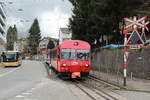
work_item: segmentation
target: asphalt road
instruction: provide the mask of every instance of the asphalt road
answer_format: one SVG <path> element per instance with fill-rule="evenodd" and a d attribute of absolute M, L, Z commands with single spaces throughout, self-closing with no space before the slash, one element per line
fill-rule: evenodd
<path fill-rule="evenodd" d="M 22 66 L 18 67 L 8 68 L 0 67 L 0 100 L 86 100 L 92 100 L 90 99 L 77 88 L 71 85 L 66 84 L 63 80 L 55 80 L 54 76 L 52 79 L 48 78 L 46 69 L 43 63 L 41 62 L 35 61 L 31 61 L 27 60 L 22 62 Z"/>
<path fill-rule="evenodd" d="M 11 98 L 33 87 L 34 85 L 39 83 L 43 78 L 47 76 L 45 69 L 42 63 L 41 63 L 34 61 L 23 61 L 23 62 L 22 66 L 18 67 L 12 67 L 14 68 L 8 67 L 9 68 L 0 67 L 0 100 L 6 100 Z"/>

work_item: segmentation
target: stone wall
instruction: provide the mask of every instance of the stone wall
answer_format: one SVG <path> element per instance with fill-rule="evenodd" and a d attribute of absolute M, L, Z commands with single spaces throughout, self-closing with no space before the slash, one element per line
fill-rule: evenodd
<path fill-rule="evenodd" d="M 115 73 L 122 73 L 123 71 L 123 57 L 124 53 L 123 49 L 98 49 L 94 51 L 92 55 L 93 56 L 92 63 L 92 69 L 94 69 L 104 72 L 117 74 Z M 143 78 L 150 79 L 150 48 L 146 48 L 148 49 L 133 50 L 129 50 L 128 65 L 127 71 L 127 75 L 130 76 L 131 74 L 131 72 L 133 76 Z"/>

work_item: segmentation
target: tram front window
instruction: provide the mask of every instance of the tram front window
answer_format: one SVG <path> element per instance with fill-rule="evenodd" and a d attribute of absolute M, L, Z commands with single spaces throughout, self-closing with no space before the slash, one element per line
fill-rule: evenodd
<path fill-rule="evenodd" d="M 61 59 L 68 60 L 75 60 L 75 50 L 73 49 L 62 49 L 61 54 Z"/>
<path fill-rule="evenodd" d="M 61 54 L 61 59 L 68 60 L 89 60 L 89 52 L 91 51 L 87 50 L 81 49 L 74 50 L 76 49 L 62 49 Z"/>
<path fill-rule="evenodd" d="M 89 60 L 89 52 L 91 51 L 87 50 L 79 49 L 81 50 L 77 50 L 76 54 L 77 52 L 77 60 Z"/>

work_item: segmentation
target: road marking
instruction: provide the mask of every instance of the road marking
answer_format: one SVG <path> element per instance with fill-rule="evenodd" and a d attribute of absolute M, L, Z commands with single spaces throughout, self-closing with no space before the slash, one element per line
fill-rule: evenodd
<path fill-rule="evenodd" d="M 41 88 L 46 85 L 47 85 L 47 82 L 42 82 L 38 83 L 35 87 L 35 89 Z"/>
<path fill-rule="evenodd" d="M 18 69 L 14 69 L 10 71 L 0 75 L 0 77 L 6 76 L 7 75 L 17 70 Z"/>
<path fill-rule="evenodd" d="M 28 92 L 24 92 L 26 93 L 22 93 L 22 95 L 30 95 L 32 93 Z"/>
<path fill-rule="evenodd" d="M 20 95 L 15 96 L 18 98 L 22 98 L 26 96 Z"/>
<path fill-rule="evenodd" d="M 27 98 L 27 99 L 24 100 L 37 100 L 39 99 L 34 99 Z"/>
<path fill-rule="evenodd" d="M 33 92 L 33 90 L 28 90 L 30 91 L 26 91 L 29 92 Z"/>
<path fill-rule="evenodd" d="M 31 91 L 35 90 L 37 88 L 32 88 Z"/>

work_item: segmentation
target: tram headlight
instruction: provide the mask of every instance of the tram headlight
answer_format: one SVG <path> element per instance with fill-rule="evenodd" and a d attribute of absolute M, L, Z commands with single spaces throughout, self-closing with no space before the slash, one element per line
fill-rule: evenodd
<path fill-rule="evenodd" d="M 88 67 L 89 65 L 90 64 L 85 64 L 85 67 Z"/>
<path fill-rule="evenodd" d="M 63 67 L 67 66 L 67 64 L 62 64 Z"/>

